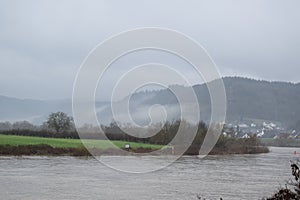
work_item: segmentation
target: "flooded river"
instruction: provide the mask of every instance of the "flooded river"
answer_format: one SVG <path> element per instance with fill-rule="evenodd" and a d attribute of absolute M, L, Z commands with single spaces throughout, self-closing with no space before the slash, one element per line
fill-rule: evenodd
<path fill-rule="evenodd" d="M 158 171 L 144 174 L 130 174 L 110 169 L 95 159 L 89 158 L 63 157 L 0 157 L 0 199 L 6 200 L 21 199 L 57 200 L 64 199 L 77 200 L 81 199 L 126 200 L 177 200 L 181 200 L 185 199 L 190 200 L 197 199 L 197 195 L 213 199 L 218 199 L 222 196 L 224 200 L 256 199 L 260 199 L 265 196 L 270 196 L 279 186 L 284 186 L 285 182 L 291 178 L 290 161 L 298 158 L 298 155 L 293 155 L 294 149 L 300 153 L 300 149 L 292 148 L 276 148 L 274 146 L 269 154 L 249 155 L 209 156 L 204 159 L 200 159 L 196 157 L 183 157 L 168 167 Z M 138 157 L 134 157 L 130 159 L 141 159 Z M 114 157 L 111 159 L 118 159 Z"/>

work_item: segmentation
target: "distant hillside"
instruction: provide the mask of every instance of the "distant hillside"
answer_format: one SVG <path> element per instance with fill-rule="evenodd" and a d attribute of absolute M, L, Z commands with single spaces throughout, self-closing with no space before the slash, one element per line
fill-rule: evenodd
<path fill-rule="evenodd" d="M 287 127 L 295 125 L 300 119 L 300 84 L 287 83 L 283 82 L 276 82 L 260 81 L 251 79 L 235 77 L 228 77 L 223 79 L 225 87 L 227 99 L 227 122 L 242 121 L 246 119 L 260 120 L 275 121 L 280 122 Z M 151 105 L 155 104 L 172 105 L 177 105 L 178 103 L 175 97 L 169 89 L 165 89 L 158 91 L 149 93 L 143 92 L 136 94 L 132 97 L 132 101 L 137 102 L 141 105 Z M 195 85 L 193 88 L 196 92 L 200 107 L 201 118 L 207 122 L 210 118 L 210 98 L 207 87 L 204 83 L 200 85 Z M 181 90 L 185 90 L 185 88 L 181 86 L 176 86 Z M 144 98 L 148 96 L 150 98 Z"/>
<path fill-rule="evenodd" d="M 10 122 L 26 120 L 36 124 L 41 124 L 46 118 L 49 113 L 54 112 L 60 110 L 65 112 L 71 114 L 71 101 L 65 100 L 59 100 L 47 101 L 28 99 L 20 99 L 11 97 L 1 96 L 0 94 L 0 121 L 12 121 Z"/>
<path fill-rule="evenodd" d="M 281 122 L 285 127 L 296 126 L 296 122 L 300 121 L 300 84 L 287 83 L 283 82 L 275 82 L 261 81 L 250 79 L 234 77 L 223 78 L 225 86 L 227 98 L 227 122 L 235 122 L 242 121 L 246 119 L 259 120 L 263 120 Z M 0 121 L 5 121 L 28 120 L 34 123 L 41 123 L 50 112 L 54 112 L 60 110 L 71 114 L 71 100 L 44 101 L 36 100 L 9 98 L 11 97 L 0 96 Z M 163 90 L 139 92 L 131 96 L 130 103 L 130 109 L 133 119 L 139 123 L 146 124 L 150 121 L 148 114 L 148 109 L 154 104 L 161 104 L 165 106 L 169 121 L 180 116 L 180 112 L 176 98 L 168 88 Z M 201 119 L 207 122 L 210 118 L 210 97 L 206 85 L 202 84 L 193 87 L 197 95 L 200 107 Z M 107 124 L 112 120 L 112 116 L 109 103 L 105 103 L 97 102 L 97 110 L 100 122 Z M 171 86 L 176 88 L 180 91 L 184 92 L 186 88 L 182 86 Z"/>
<path fill-rule="evenodd" d="M 258 81 L 249 79 L 241 78 L 225 78 L 224 82 L 226 89 L 228 105 L 228 110 L 227 115 L 229 121 L 236 120 L 242 118 L 246 118 L 263 119 L 277 121 L 281 122 L 288 126 L 293 124 L 300 119 L 300 83 L 296 84 L 280 82 L 276 82 Z"/>

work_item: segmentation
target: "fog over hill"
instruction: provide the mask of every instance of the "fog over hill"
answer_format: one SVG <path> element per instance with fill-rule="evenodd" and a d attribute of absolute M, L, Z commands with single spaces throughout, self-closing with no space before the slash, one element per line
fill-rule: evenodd
<path fill-rule="evenodd" d="M 280 122 L 283 126 L 288 127 L 294 126 L 300 119 L 300 84 L 281 82 L 276 82 L 260 81 L 251 79 L 236 77 L 227 77 L 223 79 L 226 91 L 227 99 L 227 122 L 237 122 L 245 120 L 262 120 Z M 13 98 L 4 96 L 0 96 L 0 121 L 10 121 L 27 120 L 36 124 L 41 124 L 46 118 L 48 114 L 59 110 L 71 114 L 72 112 L 72 105 L 71 100 L 59 100 L 51 101 L 43 100 L 21 99 Z M 133 94 L 130 99 L 130 110 L 133 120 L 140 124 L 146 124 L 150 122 L 148 110 L 152 105 L 157 104 L 163 105 L 166 109 L 168 121 L 180 117 L 180 110 L 178 105 L 178 101 L 169 88 L 155 91 L 144 91 Z M 200 108 L 201 119 L 208 122 L 210 118 L 210 96 L 206 85 L 202 84 L 193 86 L 199 102 Z M 96 105 L 100 123 L 106 124 L 112 121 L 112 117 L 110 103 L 104 102 L 97 102 Z M 172 86 L 183 92 L 186 88 L 182 86 Z"/>

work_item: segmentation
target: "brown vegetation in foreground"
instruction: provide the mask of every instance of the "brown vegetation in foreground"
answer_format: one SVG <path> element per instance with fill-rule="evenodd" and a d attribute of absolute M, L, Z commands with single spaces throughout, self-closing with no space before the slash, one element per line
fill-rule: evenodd
<path fill-rule="evenodd" d="M 294 178 L 295 179 L 290 181 L 286 184 L 285 188 L 282 188 L 271 197 L 269 198 L 265 198 L 265 200 L 299 200 L 300 198 L 300 162 L 298 159 L 297 163 L 292 163 L 291 165 L 292 175 Z"/>
<path fill-rule="evenodd" d="M 285 186 L 285 188 L 280 188 L 272 197 L 266 198 L 262 198 L 262 200 L 299 200 L 300 198 L 300 160 L 298 160 L 297 163 L 292 163 L 291 165 L 292 175 L 294 178 L 294 180 L 290 180 Z M 200 200 L 209 200 L 200 196 L 199 196 L 196 197 Z M 222 200 L 222 198 L 219 199 Z"/>
<path fill-rule="evenodd" d="M 118 149 L 104 149 L 92 148 L 88 150 L 85 148 L 59 148 L 48 145 L 40 144 L 42 145 L 21 145 L 17 146 L 7 145 L 0 146 L 0 155 L 7 156 L 20 156 L 24 155 L 49 156 L 92 156 L 91 153 L 96 156 L 105 155 L 126 155 L 126 152 L 122 151 Z M 150 153 L 155 150 L 148 148 L 137 148 L 135 149 L 131 149 L 130 152 L 133 153 Z"/>

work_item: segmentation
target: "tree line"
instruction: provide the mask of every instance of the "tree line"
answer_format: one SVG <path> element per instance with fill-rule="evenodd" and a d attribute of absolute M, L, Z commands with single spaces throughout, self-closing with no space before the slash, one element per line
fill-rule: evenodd
<path fill-rule="evenodd" d="M 75 128 L 73 118 L 62 112 L 57 112 L 55 113 L 51 113 L 46 121 L 40 126 L 36 126 L 26 121 L 18 122 L 11 124 L 8 122 L 0 123 L 0 134 L 29 136 L 50 137 L 56 138 L 91 139 L 104 139 L 126 141 L 131 142 L 148 143 L 162 145 L 172 144 L 171 141 L 176 137 L 178 141 L 174 148 L 180 148 L 179 144 L 189 143 L 193 141 L 185 153 L 192 155 L 198 154 L 208 130 L 208 126 L 203 122 L 192 124 L 184 120 L 176 120 L 171 122 L 167 122 L 163 124 L 157 124 L 144 128 L 140 128 L 129 125 L 131 124 L 120 125 L 114 121 L 108 125 L 100 125 L 104 133 L 99 133 L 99 128 L 92 125 L 86 124 L 79 128 L 80 135 Z M 268 152 L 268 148 L 260 147 L 262 146 L 259 141 L 254 135 L 249 138 L 236 138 L 233 130 L 223 126 L 222 132 L 227 134 L 221 134 L 212 152 L 216 154 L 227 152 L 228 153 L 257 153 Z M 180 127 L 183 128 L 184 135 L 177 136 Z M 215 127 L 223 125 L 221 125 L 216 124 Z M 196 135 L 190 134 L 196 132 Z M 156 133 L 152 135 L 147 133 L 152 133 Z"/>

